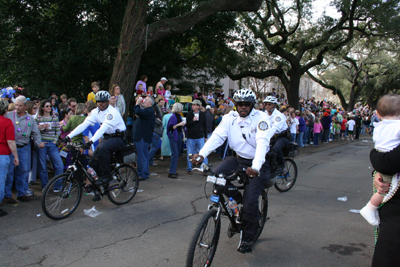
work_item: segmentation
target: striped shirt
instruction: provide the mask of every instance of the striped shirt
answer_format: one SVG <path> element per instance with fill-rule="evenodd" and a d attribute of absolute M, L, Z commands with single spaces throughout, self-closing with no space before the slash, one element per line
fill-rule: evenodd
<path fill-rule="evenodd" d="M 45 124 L 50 123 L 51 126 L 50 129 L 45 129 L 40 131 L 41 133 L 42 140 L 48 141 L 55 142 L 57 141 L 60 134 L 61 134 L 61 130 L 59 124 L 59 120 L 57 115 L 54 115 L 50 117 L 44 117 L 39 115 L 36 117 L 36 121 L 38 125 L 42 125 Z"/>

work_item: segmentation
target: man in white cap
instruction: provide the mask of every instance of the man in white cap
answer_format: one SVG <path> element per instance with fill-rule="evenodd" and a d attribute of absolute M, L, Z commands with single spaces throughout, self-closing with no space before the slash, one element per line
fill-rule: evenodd
<path fill-rule="evenodd" d="M 167 78 L 163 77 L 162 77 L 158 83 L 156 85 L 154 92 L 158 92 L 159 88 L 161 92 L 162 91 L 163 91 L 162 89 L 164 88 L 164 84 L 168 81 Z"/>

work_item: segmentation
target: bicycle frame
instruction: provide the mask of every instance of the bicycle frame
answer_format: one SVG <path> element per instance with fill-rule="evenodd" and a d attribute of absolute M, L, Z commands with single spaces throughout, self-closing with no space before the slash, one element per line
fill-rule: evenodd
<path fill-rule="evenodd" d="M 232 210 L 228 207 L 228 202 L 225 198 L 222 192 L 223 186 L 218 185 L 214 183 L 213 194 L 210 198 L 211 203 L 208 206 L 208 210 L 212 209 L 213 207 L 217 208 L 217 214 L 216 216 L 217 218 L 221 216 L 221 210 L 224 210 L 231 223 L 233 228 L 237 230 L 238 230 L 241 225 L 241 222 L 236 220 Z M 213 196 L 218 196 L 218 202 L 216 202 L 212 200 Z M 245 186 L 237 186 L 238 190 L 243 190 Z M 239 213 L 239 216 L 241 216 L 241 213 Z"/>
<path fill-rule="evenodd" d="M 103 195 L 107 192 L 118 188 L 118 186 L 117 185 L 106 189 L 102 186 L 100 187 L 96 186 L 95 181 L 92 176 L 88 173 L 85 167 L 80 160 L 82 158 L 86 158 L 93 159 L 93 157 L 86 155 L 82 155 L 81 151 L 77 149 L 76 148 L 76 153 L 73 157 L 73 162 L 68 166 L 67 171 L 70 171 L 73 177 L 74 177 L 82 183 L 84 182 L 84 179 L 80 180 L 81 179 L 75 175 L 79 168 L 83 173 L 84 174 L 84 178 L 88 179 L 93 187 L 95 188 L 95 192 L 99 192 L 102 196 Z M 115 163 L 117 168 L 119 166 L 118 163 Z"/>

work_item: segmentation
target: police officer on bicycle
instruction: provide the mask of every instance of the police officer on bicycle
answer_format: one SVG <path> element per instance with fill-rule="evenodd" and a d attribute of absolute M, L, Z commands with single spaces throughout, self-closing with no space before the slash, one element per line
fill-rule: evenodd
<path fill-rule="evenodd" d="M 288 126 L 286 122 L 286 116 L 276 109 L 277 101 L 276 97 L 272 96 L 267 96 L 264 100 L 267 117 L 269 121 L 272 126 L 272 130 L 275 130 L 274 135 L 271 140 L 271 151 L 275 152 L 276 156 L 277 169 L 274 173 L 278 174 L 283 172 L 285 166 L 284 162 L 283 149 L 289 144 L 289 140 L 287 138 L 287 132 Z"/>
<path fill-rule="evenodd" d="M 111 175 L 111 157 L 113 153 L 123 148 L 124 144 L 123 137 L 126 127 L 119 111 L 110 105 L 109 106 L 110 94 L 106 91 L 100 91 L 96 93 L 95 97 L 97 108 L 91 111 L 91 112 L 82 124 L 77 127 L 61 141 L 68 142 L 73 137 L 84 131 L 87 127 L 98 122 L 101 126 L 85 145 L 86 148 L 90 148 L 92 144 L 98 140 L 104 135 L 104 140 L 100 142 L 93 154 L 94 159 L 90 160 L 89 164 L 98 174 L 99 178 L 96 182 L 96 186 L 104 186 L 113 179 Z"/>
<path fill-rule="evenodd" d="M 248 253 L 252 251 L 253 239 L 259 225 L 259 219 L 258 200 L 261 193 L 265 188 L 269 187 L 270 174 L 269 165 L 266 159 L 266 155 L 269 150 L 269 145 L 271 137 L 275 134 L 275 130 L 273 130 L 266 113 L 254 109 L 256 98 L 254 92 L 248 89 L 241 89 L 235 92 L 233 99 L 235 100 L 237 111 L 232 111 L 228 114 L 224 116 L 221 122 L 199 153 L 193 156 L 192 163 L 198 164 L 214 150 L 223 144 L 227 138 L 229 145 L 236 153 L 238 157 L 227 157 L 213 170 L 217 175 L 221 173 L 227 174 L 236 171 L 239 165 L 243 165 L 247 166 L 246 174 L 250 177 L 249 182 L 244 188 L 242 222 L 243 230 L 240 243 L 238 249 L 239 252 Z"/>

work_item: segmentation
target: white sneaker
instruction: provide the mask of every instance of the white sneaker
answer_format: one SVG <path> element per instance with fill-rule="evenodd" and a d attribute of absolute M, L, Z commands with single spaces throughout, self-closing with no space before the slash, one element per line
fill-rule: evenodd
<path fill-rule="evenodd" d="M 374 211 L 369 208 L 366 206 L 360 210 L 360 213 L 368 222 L 369 223 L 374 226 L 379 226 L 380 222 L 379 214 L 378 211 Z"/>
<path fill-rule="evenodd" d="M 28 188 L 28 190 L 26 192 L 26 196 L 33 196 L 34 195 L 34 191 L 32 189 Z"/>

